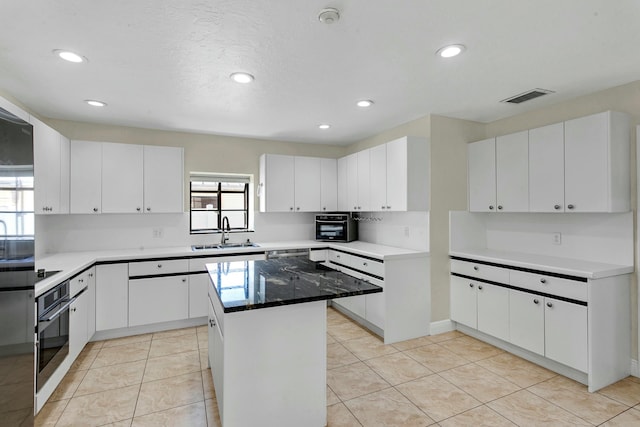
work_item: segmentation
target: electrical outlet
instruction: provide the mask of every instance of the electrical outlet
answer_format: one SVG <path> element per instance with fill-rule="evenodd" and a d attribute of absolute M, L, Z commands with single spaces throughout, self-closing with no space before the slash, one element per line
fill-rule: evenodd
<path fill-rule="evenodd" d="M 555 232 L 553 233 L 552 234 L 553 240 L 553 244 L 557 245 L 561 245 L 562 241 L 562 237 L 560 232 Z"/>

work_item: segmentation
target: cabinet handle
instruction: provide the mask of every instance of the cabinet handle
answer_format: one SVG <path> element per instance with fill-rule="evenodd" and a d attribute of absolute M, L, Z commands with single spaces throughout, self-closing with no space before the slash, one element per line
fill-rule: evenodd
<path fill-rule="evenodd" d="M 472 288 L 474 287 L 473 283 L 469 283 L 469 287 Z"/>
<path fill-rule="evenodd" d="M 290 207 L 290 211 L 293 211 L 293 207 Z"/>
<path fill-rule="evenodd" d="M 494 208 L 493 204 L 492 206 L 491 204 L 489 207 L 490 210 L 493 210 Z"/>
<path fill-rule="evenodd" d="M 385 207 L 386 206 L 381 206 L 381 210 L 382 208 L 384 211 Z"/>
<path fill-rule="evenodd" d="M 140 209 L 142 208 L 138 207 L 137 206 L 136 211 L 140 212 L 142 210 Z"/>
<path fill-rule="evenodd" d="M 368 265 L 367 262 L 363 262 L 363 266 L 367 266 Z"/>
<path fill-rule="evenodd" d="M 341 255 L 336 255 L 336 259 L 337 257 L 339 260 L 340 256 Z"/>
<path fill-rule="evenodd" d="M 94 210 L 92 211 L 97 213 L 98 212 L 98 208 L 96 207 L 95 207 L 92 209 Z"/>
<path fill-rule="evenodd" d="M 79 283 L 83 283 L 84 281 L 84 279 L 79 279 Z"/>
<path fill-rule="evenodd" d="M 296 210 L 299 211 L 300 209 L 300 207 L 296 207 Z"/>
<path fill-rule="evenodd" d="M 498 205 L 498 210 L 502 210 L 503 208 L 503 206 L 502 205 Z"/>
<path fill-rule="evenodd" d="M 552 308 L 553 306 L 554 305 L 550 302 L 548 302 L 546 303 L 547 307 Z"/>
<path fill-rule="evenodd" d="M 358 208 L 359 211 L 361 208 L 361 206 L 356 207 Z"/>
<path fill-rule="evenodd" d="M 357 210 L 357 206 L 353 206 L 355 207 L 352 209 Z"/>
<path fill-rule="evenodd" d="M 157 264 L 157 268 L 162 268 L 162 264 Z"/>
<path fill-rule="evenodd" d="M 559 210 L 561 206 L 557 204 L 555 206 L 554 204 L 554 209 L 557 210 Z"/>
<path fill-rule="evenodd" d="M 150 209 L 152 208 L 148 207 L 145 209 L 149 212 L 152 210 Z"/>
<path fill-rule="evenodd" d="M 566 207 L 571 210 L 574 209 L 574 205 L 572 204 L 570 204 Z"/>
<path fill-rule="evenodd" d="M 545 284 L 547 282 L 545 278 L 541 278 L 540 281 L 540 283 Z"/>
<path fill-rule="evenodd" d="M 482 284 L 481 286 L 480 284 L 478 287 L 479 290 L 482 290 L 483 288 Z"/>
<path fill-rule="evenodd" d="M 95 274 L 91 273 L 90 272 L 89 277 L 93 277 L 94 275 Z"/>
<path fill-rule="evenodd" d="M 391 209 L 391 206 L 386 206 L 387 209 Z"/>
<path fill-rule="evenodd" d="M 77 308 L 75 307 L 71 309 L 72 312 L 76 312 Z"/>
<path fill-rule="evenodd" d="M 479 269 L 479 267 L 477 266 L 475 266 L 473 267 L 474 271 L 478 271 Z"/>
<path fill-rule="evenodd" d="M 323 207 L 323 211 L 326 211 L 326 207 Z"/>
<path fill-rule="evenodd" d="M 182 281 L 184 283 L 186 283 L 187 279 L 186 281 L 186 278 L 183 278 Z"/>
<path fill-rule="evenodd" d="M 536 305 L 539 304 L 539 300 L 538 299 L 534 299 L 533 301 L 535 305 L 536 303 Z"/>

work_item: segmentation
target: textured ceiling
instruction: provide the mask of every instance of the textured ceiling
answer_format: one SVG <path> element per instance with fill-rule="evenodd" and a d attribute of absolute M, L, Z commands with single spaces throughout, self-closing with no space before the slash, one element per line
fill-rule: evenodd
<path fill-rule="evenodd" d="M 491 121 L 640 79 L 640 1 L 634 0 L 324 0 L 110 0 L 4 0 L 0 17 L 0 90 L 11 94 L 39 115 L 52 118 L 151 128 L 317 143 L 347 144 L 428 114 L 437 114 L 478 121 Z M 501 104 L 500 100 L 534 88 L 550 89 L 557 93 L 519 105 Z M 433 53 L 447 43 L 464 43 L 468 50 L 458 58 L 443 60 Z M 53 48 L 77 51 L 90 60 L 84 64 L 65 63 L 52 54 Z M 338 7 L 342 18 L 334 25 L 321 24 L 316 17 L 323 7 Z M 255 74 L 254 83 L 240 86 L 227 77 L 236 70 Z M 83 103 L 84 99 L 101 99 L 109 105 L 98 110 Z M 356 108 L 355 101 L 364 98 L 376 100 L 370 109 Z M 332 128 L 323 132 L 316 127 L 321 123 L 330 123 Z"/>

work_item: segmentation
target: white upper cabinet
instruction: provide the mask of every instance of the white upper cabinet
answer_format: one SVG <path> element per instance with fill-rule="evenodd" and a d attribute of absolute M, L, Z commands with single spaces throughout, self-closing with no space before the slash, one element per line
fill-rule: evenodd
<path fill-rule="evenodd" d="M 184 199 L 183 195 L 184 183 L 184 149 L 180 147 L 150 146 L 145 145 L 144 150 L 144 211 L 148 213 L 182 213 L 184 209 Z"/>
<path fill-rule="evenodd" d="M 176 147 L 152 146 L 81 141 L 71 141 L 71 213 L 181 213 L 183 209 L 183 149 Z"/>
<path fill-rule="evenodd" d="M 385 164 L 386 170 L 386 202 L 385 209 L 393 211 L 403 211 L 412 210 L 408 204 L 408 199 L 419 195 L 409 194 L 408 186 L 409 182 L 408 141 L 406 137 L 385 144 L 386 152 L 386 160 Z M 423 194 L 427 193 L 428 186 L 426 181 L 423 181 L 420 190 L 415 189 Z M 428 160 L 426 164 L 421 164 L 422 170 L 428 171 Z M 377 191 L 375 187 L 372 187 L 372 192 Z M 427 210 L 426 205 L 423 210 Z"/>
<path fill-rule="evenodd" d="M 294 156 L 294 191 L 295 211 L 306 212 L 316 212 L 321 210 L 321 199 L 320 195 L 321 183 L 321 159 L 313 157 L 306 157 Z"/>
<path fill-rule="evenodd" d="M 495 138 L 492 138 L 468 144 L 468 178 L 469 200 L 469 210 L 476 212 L 496 212 L 496 167 L 495 144 Z"/>
<path fill-rule="evenodd" d="M 499 212 L 526 212 L 529 210 L 528 183 L 528 130 L 516 133 L 502 136 L 496 138 L 495 146 L 496 152 L 496 207 Z"/>
<path fill-rule="evenodd" d="M 57 214 L 69 212 L 69 140 L 33 116 L 30 121 L 33 126 L 34 158 L 35 214 Z"/>
<path fill-rule="evenodd" d="M 358 211 L 371 211 L 371 195 L 370 172 L 370 150 L 366 149 L 357 153 L 357 167 L 358 171 L 357 182 L 357 203 Z"/>
<path fill-rule="evenodd" d="M 260 158 L 260 212 L 290 212 L 294 211 L 295 199 L 295 188 L 294 184 L 295 174 L 295 165 L 293 156 L 283 155 L 263 154 Z"/>
<path fill-rule="evenodd" d="M 337 160 L 337 209 L 341 211 L 351 211 L 348 195 L 348 157 L 343 157 L 338 159 Z"/>
<path fill-rule="evenodd" d="M 139 145 L 110 143 L 104 143 L 102 149 L 102 213 L 131 213 L 142 212 L 144 195 L 143 190 L 143 146 Z"/>
<path fill-rule="evenodd" d="M 608 111 L 602 113 L 567 121 L 564 127 L 565 173 L 565 210 L 577 212 L 622 212 L 630 210 L 630 158 L 630 121 L 626 114 Z"/>
<path fill-rule="evenodd" d="M 100 213 L 102 208 L 101 203 L 101 194 L 102 178 L 101 174 L 102 164 L 102 143 L 98 142 L 82 141 L 71 141 L 70 150 L 70 212 L 73 214 L 79 214 Z"/>
<path fill-rule="evenodd" d="M 347 170 L 346 179 L 347 208 L 344 210 L 351 211 L 357 211 L 358 209 L 358 156 L 356 152 L 347 156 L 346 157 Z"/>
<path fill-rule="evenodd" d="M 337 160 L 335 159 L 321 158 L 320 184 L 320 203 L 321 211 L 334 211 L 338 209 L 338 198 L 337 194 L 338 188 L 337 182 L 338 178 L 337 171 Z"/>
<path fill-rule="evenodd" d="M 564 212 L 564 122 L 551 125 L 529 130 L 529 211 L 534 212 Z"/>
<path fill-rule="evenodd" d="M 370 202 L 373 210 L 386 210 L 387 208 L 387 153 L 387 144 L 381 144 L 370 149 L 370 177 L 371 197 Z"/>

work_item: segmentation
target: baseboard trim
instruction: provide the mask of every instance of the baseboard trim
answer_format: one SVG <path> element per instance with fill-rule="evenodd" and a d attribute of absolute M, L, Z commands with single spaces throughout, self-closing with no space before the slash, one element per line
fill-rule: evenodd
<path fill-rule="evenodd" d="M 146 325 L 99 331 L 98 330 L 90 340 L 91 341 L 95 341 L 119 338 L 135 335 L 159 332 L 174 329 L 185 328 L 197 326 L 202 326 L 207 324 L 207 317 L 197 317 L 199 318 L 186 319 L 175 321 L 165 322 Z"/>
<path fill-rule="evenodd" d="M 449 319 L 439 321 L 431 322 L 430 327 L 430 335 L 434 335 L 448 332 L 452 331 L 456 329 L 454 322 Z"/>
<path fill-rule="evenodd" d="M 630 370 L 631 375 L 636 377 L 640 377 L 640 368 L 639 361 L 634 359 L 631 359 L 631 372 Z"/>

